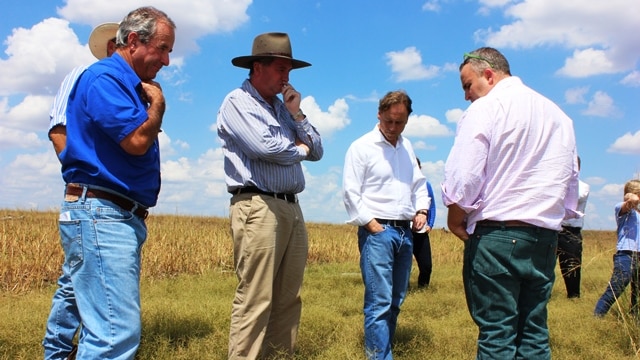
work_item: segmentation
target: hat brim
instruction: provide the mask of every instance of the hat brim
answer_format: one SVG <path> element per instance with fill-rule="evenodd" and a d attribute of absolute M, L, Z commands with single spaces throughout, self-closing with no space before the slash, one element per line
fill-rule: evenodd
<path fill-rule="evenodd" d="M 234 58 L 231 61 L 233 65 L 239 67 L 249 69 L 251 68 L 253 62 L 260 59 L 269 58 L 280 58 L 292 61 L 292 69 L 296 69 L 311 66 L 311 64 L 307 62 L 299 60 L 284 56 L 272 55 L 266 56 L 242 56 Z"/>
<path fill-rule="evenodd" d="M 119 25 L 118 23 L 104 23 L 97 26 L 91 33 L 89 39 L 89 47 L 92 54 L 99 60 L 103 58 L 107 57 L 107 45 L 110 40 L 116 37 L 117 32 Z"/>

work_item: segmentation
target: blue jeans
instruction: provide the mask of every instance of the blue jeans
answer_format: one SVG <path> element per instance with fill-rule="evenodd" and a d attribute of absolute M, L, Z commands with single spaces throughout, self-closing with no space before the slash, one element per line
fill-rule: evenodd
<path fill-rule="evenodd" d="M 547 305 L 555 278 L 557 235 L 556 231 L 536 227 L 519 227 L 515 228 L 478 226 L 465 245 L 464 254 L 463 275 L 466 299 L 470 314 L 479 329 L 476 359 L 531 359 L 542 360 L 551 358 L 547 320 Z"/>
<path fill-rule="evenodd" d="M 66 327 L 65 336 L 69 337 L 73 323 L 68 321 L 62 326 L 59 319 L 69 319 L 73 316 L 64 312 L 78 313 L 81 321 L 77 358 L 82 359 L 133 359 L 139 345 L 141 330 L 139 282 L 142 246 L 147 236 L 145 221 L 106 200 L 80 197 L 76 200 L 63 202 L 60 213 L 59 224 L 62 245 L 65 255 L 62 285 L 53 296 L 51 313 L 48 320 L 47 329 Z M 62 345 L 46 335 L 43 343 L 46 359 L 64 359 L 68 353 L 67 345 Z"/>
<path fill-rule="evenodd" d="M 638 263 L 638 252 L 618 251 L 613 256 L 613 272 L 609 283 L 605 291 L 597 303 L 595 308 L 594 315 L 599 316 L 604 316 L 615 302 L 620 298 L 627 285 L 631 284 L 631 311 L 634 315 L 638 313 L 637 304 L 637 299 L 639 294 L 638 287 L 639 274 Z"/>
<path fill-rule="evenodd" d="M 371 360 L 387 360 L 392 359 L 391 346 L 401 305 L 405 299 L 412 265 L 412 241 L 410 229 L 383 225 L 384 231 L 372 234 L 363 227 L 359 227 L 358 236 L 360 255 L 360 267 L 365 288 L 364 299 L 364 334 L 366 357 Z"/>
<path fill-rule="evenodd" d="M 71 281 L 69 265 L 65 262 L 62 267 L 62 274 L 58 280 L 58 288 L 53 298 L 52 305 L 47 324 L 45 338 L 43 343 L 45 348 L 45 359 L 64 359 L 72 351 L 73 345 L 73 339 L 80 324 L 80 316 L 76 305 L 76 301 L 73 286 Z"/>

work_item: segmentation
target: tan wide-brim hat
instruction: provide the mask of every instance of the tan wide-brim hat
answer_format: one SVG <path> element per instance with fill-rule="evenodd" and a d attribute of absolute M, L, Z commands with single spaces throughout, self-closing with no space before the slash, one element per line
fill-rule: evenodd
<path fill-rule="evenodd" d="M 286 33 L 271 32 L 258 35 L 254 40 L 252 48 L 252 55 L 248 56 L 241 56 L 232 59 L 232 64 L 238 67 L 250 69 L 253 62 L 258 59 L 271 57 L 287 59 L 292 61 L 292 68 L 294 69 L 311 66 L 311 64 L 307 62 L 299 60 L 293 58 L 291 45 L 289 37 Z"/>
<path fill-rule="evenodd" d="M 92 54 L 99 60 L 103 58 L 107 57 L 107 50 L 108 42 L 112 39 L 116 37 L 117 32 L 119 25 L 118 23 L 109 22 L 101 24 L 95 27 L 91 33 L 89 39 L 89 47 Z"/>

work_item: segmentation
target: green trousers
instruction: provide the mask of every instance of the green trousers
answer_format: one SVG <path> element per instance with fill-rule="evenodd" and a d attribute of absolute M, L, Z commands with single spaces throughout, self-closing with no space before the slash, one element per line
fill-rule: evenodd
<path fill-rule="evenodd" d="M 554 270 L 556 262 L 557 231 L 536 227 L 490 227 L 478 226 L 465 245 L 463 272 L 466 299 L 470 314 L 479 329 L 477 355 L 476 359 L 531 359 L 542 360 L 551 358 L 547 320 L 547 305 L 552 289 L 555 276 Z"/>

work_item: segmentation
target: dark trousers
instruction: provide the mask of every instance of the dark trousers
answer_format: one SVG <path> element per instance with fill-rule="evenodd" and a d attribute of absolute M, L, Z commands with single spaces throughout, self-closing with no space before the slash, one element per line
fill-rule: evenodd
<path fill-rule="evenodd" d="M 425 287 L 429 285 L 432 271 L 432 259 L 430 241 L 428 232 L 422 233 L 413 233 L 413 253 L 417 263 L 419 271 L 418 282 L 418 287 Z"/>
<path fill-rule="evenodd" d="M 581 264 L 583 247 L 582 242 L 581 228 L 575 227 L 563 226 L 563 229 L 559 232 L 557 253 L 561 271 L 564 281 L 568 298 L 580 298 Z"/>

